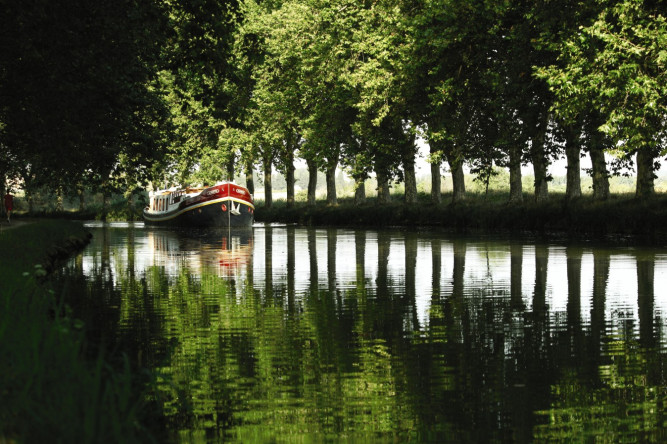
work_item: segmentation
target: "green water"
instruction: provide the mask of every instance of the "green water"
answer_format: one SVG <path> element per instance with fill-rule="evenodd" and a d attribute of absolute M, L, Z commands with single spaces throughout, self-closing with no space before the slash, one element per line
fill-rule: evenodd
<path fill-rule="evenodd" d="M 148 400 L 162 409 L 169 437 L 178 442 L 666 442 L 666 380 L 667 248 L 619 247 L 459 236 L 429 231 L 320 229 L 261 225 L 242 232 L 160 230 L 132 224 L 90 224 L 94 237 L 88 248 L 66 265 L 62 279 L 80 295 L 77 305 L 91 334 L 127 354 L 135 365 L 153 372 L 157 379 Z"/>

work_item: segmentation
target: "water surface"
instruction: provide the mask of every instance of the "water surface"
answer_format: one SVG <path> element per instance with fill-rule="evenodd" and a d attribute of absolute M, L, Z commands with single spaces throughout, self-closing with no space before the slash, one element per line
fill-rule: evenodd
<path fill-rule="evenodd" d="M 85 251 L 68 263 L 62 277 L 83 293 L 82 315 L 91 332 L 158 376 L 150 400 L 163 408 L 167 426 L 175 442 L 329 442 L 334 441 L 413 442 L 662 442 L 667 440 L 665 410 L 665 316 L 667 308 L 667 248 L 607 247 L 590 244 L 457 236 L 445 233 L 390 230 L 377 231 L 257 225 L 251 230 L 229 232 L 213 230 L 183 231 L 148 228 L 140 224 L 90 224 L 94 239 Z"/>

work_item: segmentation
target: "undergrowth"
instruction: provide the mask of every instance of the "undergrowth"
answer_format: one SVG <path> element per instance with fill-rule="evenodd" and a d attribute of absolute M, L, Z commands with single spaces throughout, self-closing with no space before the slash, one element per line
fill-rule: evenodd
<path fill-rule="evenodd" d="M 65 443 L 142 442 L 151 441 L 150 434 L 139 425 L 142 406 L 141 394 L 136 390 L 136 381 L 125 358 L 110 360 L 102 347 L 96 347 L 91 360 L 90 347 L 85 338 L 85 326 L 75 318 L 66 304 L 65 294 L 55 294 L 44 280 L 46 273 L 44 266 L 47 250 L 74 236 L 82 236 L 86 233 L 81 223 L 61 220 L 36 222 L 0 232 L 0 275 L 2 282 L 0 289 L 0 411 L 0 442 L 60 442 Z"/>
<path fill-rule="evenodd" d="M 508 203 L 507 196 L 500 193 L 471 194 L 464 200 L 457 202 L 445 199 L 442 204 L 432 204 L 428 195 L 420 193 L 417 203 L 406 204 L 396 196 L 388 203 L 379 204 L 375 199 L 367 199 L 366 203 L 357 206 L 352 199 L 340 199 L 336 205 L 327 205 L 324 201 L 312 206 L 299 202 L 291 206 L 283 201 L 274 202 L 271 208 L 266 208 L 262 202 L 256 203 L 255 219 L 259 222 L 292 223 L 307 225 L 355 226 L 362 227 L 407 226 L 439 227 L 462 232 L 477 230 L 519 232 L 556 232 L 598 235 L 667 235 L 667 195 L 660 194 L 646 200 L 639 200 L 630 195 L 615 195 L 604 201 L 595 200 L 588 195 L 568 201 L 563 194 L 552 194 L 544 203 L 526 199 L 520 203 Z"/>

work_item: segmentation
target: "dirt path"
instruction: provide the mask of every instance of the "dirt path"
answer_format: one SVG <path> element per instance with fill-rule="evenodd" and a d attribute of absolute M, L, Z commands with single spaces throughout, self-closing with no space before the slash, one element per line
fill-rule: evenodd
<path fill-rule="evenodd" d="M 24 219 L 20 218 L 22 219 L 17 219 L 13 220 L 9 223 L 4 219 L 0 220 L 0 232 L 18 227 L 24 225 L 29 224 L 34 222 L 34 220 L 30 219 Z"/>

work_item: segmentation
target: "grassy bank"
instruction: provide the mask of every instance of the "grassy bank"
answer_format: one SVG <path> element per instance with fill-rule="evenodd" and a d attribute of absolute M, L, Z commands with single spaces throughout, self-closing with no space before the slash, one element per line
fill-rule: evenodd
<path fill-rule="evenodd" d="M 0 293 L 0 406 L 0 442 L 67 442 L 88 443 L 111 442 L 145 442 L 149 436 L 138 426 L 141 403 L 128 366 L 119 369 L 117 364 L 112 365 L 102 352 L 94 352 L 92 358 L 80 321 L 73 317 L 66 305 L 66 297 L 50 290 L 47 282 L 43 282 L 50 264 L 81 246 L 88 235 L 81 223 L 61 220 L 57 221 L 39 221 L 0 232 L 0 275 L 2 282 Z"/>
<path fill-rule="evenodd" d="M 311 207 L 299 202 L 290 209 L 283 201 L 274 204 L 270 210 L 258 203 L 255 215 L 258 222 L 296 223 L 306 225 L 362 226 L 367 227 L 400 226 L 415 226 L 438 227 L 462 232 L 478 230 L 497 232 L 534 232 L 538 233 L 557 232 L 568 234 L 611 236 L 667 236 L 667 195 L 658 195 L 646 201 L 640 201 L 629 195 L 616 195 L 605 201 L 596 201 L 589 197 L 583 197 L 569 202 L 563 195 L 552 195 L 546 203 L 536 203 L 530 199 L 520 204 L 509 204 L 505 195 L 471 195 L 462 202 L 433 205 L 428 195 L 420 195 L 418 204 L 406 205 L 397 197 L 389 204 L 377 205 L 374 199 L 369 199 L 365 205 L 356 206 L 351 199 L 342 199 L 337 206 L 328 206 L 323 202 Z"/>
<path fill-rule="evenodd" d="M 646 201 L 637 200 L 632 192 L 615 192 L 607 201 L 595 201 L 589 193 L 572 201 L 567 200 L 563 192 L 551 192 L 548 201 L 541 203 L 535 203 L 532 196 L 526 194 L 522 204 L 508 204 L 509 191 L 499 187 L 487 193 L 480 190 L 468 192 L 464 201 L 451 204 L 451 194 L 443 193 L 443 204 L 432 205 L 429 193 L 419 193 L 417 204 L 404 205 L 402 194 L 394 194 L 390 203 L 378 205 L 375 197 L 369 197 L 364 205 L 354 205 L 352 197 L 338 198 L 339 205 L 330 206 L 320 199 L 315 206 L 308 206 L 302 198 L 290 209 L 284 200 L 275 200 L 271 209 L 267 208 L 263 200 L 256 201 L 255 220 L 260 222 L 295 223 L 308 226 L 349 226 L 366 227 L 409 226 L 438 227 L 459 232 L 476 231 L 521 233 L 525 232 L 596 236 L 648 236 L 667 237 L 667 194 L 661 192 Z M 68 219 L 102 219 L 110 221 L 124 221 L 141 220 L 141 204 L 129 205 L 125 199 L 117 198 L 103 211 L 101 206 L 91 206 L 82 212 L 70 207 L 64 211 L 57 211 L 52 208 L 31 213 L 19 212 L 16 217 L 46 217 Z"/>

